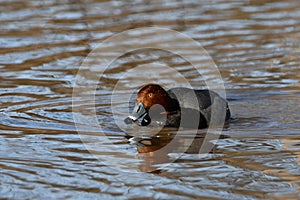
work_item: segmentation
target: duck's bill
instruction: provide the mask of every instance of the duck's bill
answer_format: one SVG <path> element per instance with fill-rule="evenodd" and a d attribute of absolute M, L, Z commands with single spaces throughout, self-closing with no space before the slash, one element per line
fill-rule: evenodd
<path fill-rule="evenodd" d="M 141 103 L 137 103 L 134 108 L 132 113 L 124 120 L 126 124 L 131 124 L 133 122 L 138 121 L 138 124 L 141 126 L 146 126 L 150 124 L 151 122 L 151 120 L 148 113 L 144 107 L 144 105 L 140 102 Z"/>
<path fill-rule="evenodd" d="M 146 126 L 150 124 L 151 122 L 151 121 L 150 117 L 148 113 L 145 113 L 145 114 L 140 117 L 140 118 L 135 121 L 134 121 L 129 117 L 128 117 L 125 119 L 124 120 L 125 124 L 132 124 L 133 122 L 137 122 L 138 125 L 142 126 Z"/>
<path fill-rule="evenodd" d="M 138 103 L 137 103 L 134 108 L 133 111 L 128 117 L 129 118 L 133 121 L 135 121 L 139 119 L 140 118 L 142 118 L 146 113 L 147 115 L 147 112 L 142 102 Z"/>

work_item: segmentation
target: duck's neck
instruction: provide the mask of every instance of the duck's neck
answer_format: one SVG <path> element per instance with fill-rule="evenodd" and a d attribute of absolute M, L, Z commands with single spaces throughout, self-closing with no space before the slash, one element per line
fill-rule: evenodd
<path fill-rule="evenodd" d="M 171 103 L 169 103 L 169 104 L 165 106 L 166 113 L 169 114 L 170 114 L 180 111 L 180 109 L 179 102 L 175 99 L 171 98 Z"/>

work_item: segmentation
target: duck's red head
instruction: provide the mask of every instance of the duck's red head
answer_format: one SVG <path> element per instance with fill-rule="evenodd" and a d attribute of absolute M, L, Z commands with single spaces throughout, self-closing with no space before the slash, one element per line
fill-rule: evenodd
<path fill-rule="evenodd" d="M 131 115 L 129 115 L 129 118 L 134 121 L 135 121 L 141 118 L 145 120 L 147 125 L 147 120 L 150 121 L 150 117 L 147 115 L 151 107 L 151 110 L 156 105 L 160 105 L 159 108 L 163 107 L 163 108 L 165 112 L 160 113 L 162 114 L 166 114 L 171 111 L 174 110 L 172 102 L 172 98 L 170 96 L 160 85 L 154 84 L 149 84 L 140 89 L 140 90 L 137 95 L 136 104 Z"/>
<path fill-rule="evenodd" d="M 166 111 L 171 111 L 172 109 L 171 105 L 172 101 L 171 97 L 169 95 L 160 85 L 154 84 L 150 84 L 145 86 L 138 92 L 136 102 L 137 104 L 141 102 L 146 110 L 149 111 L 150 108 L 154 105 L 158 104 L 162 106 L 163 106 Z"/>

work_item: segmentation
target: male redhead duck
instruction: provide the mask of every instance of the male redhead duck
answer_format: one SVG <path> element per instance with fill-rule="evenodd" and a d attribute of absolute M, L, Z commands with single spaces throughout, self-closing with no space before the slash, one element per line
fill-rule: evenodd
<path fill-rule="evenodd" d="M 174 88 L 167 91 L 157 84 L 150 84 L 141 88 L 137 95 L 135 106 L 132 113 L 124 120 L 128 124 L 132 122 L 138 121 L 140 126 L 146 126 L 150 124 L 161 125 L 168 127 L 199 128 L 205 128 L 211 125 L 216 126 L 223 126 L 225 121 L 230 120 L 230 112 L 227 101 L 214 92 L 207 90 L 195 90 L 187 88 Z"/>

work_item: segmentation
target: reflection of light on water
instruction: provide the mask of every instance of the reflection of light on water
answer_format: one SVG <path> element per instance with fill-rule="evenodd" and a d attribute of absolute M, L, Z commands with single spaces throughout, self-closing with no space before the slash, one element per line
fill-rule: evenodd
<path fill-rule="evenodd" d="M 176 160 L 186 158 L 185 154 L 194 154 L 198 156 L 198 159 L 207 158 L 207 153 L 203 154 L 199 154 L 202 145 L 205 137 L 193 138 L 195 137 L 188 137 L 180 136 L 176 138 L 174 134 L 173 136 L 162 137 L 142 138 L 130 138 L 131 143 L 135 145 L 137 149 L 139 157 L 143 159 L 144 162 L 140 165 L 140 170 L 147 172 L 151 172 L 157 170 L 167 170 L 169 165 L 173 165 Z"/>
<path fill-rule="evenodd" d="M 164 64 L 156 63 L 148 63 L 150 64 L 145 64 L 139 65 L 133 69 L 127 70 L 124 74 L 123 76 L 119 77 L 119 84 L 124 84 L 124 81 L 130 89 L 133 85 L 140 87 L 149 83 L 154 83 L 159 84 L 166 85 L 169 87 L 174 87 L 174 86 L 178 87 L 180 86 L 185 87 L 189 87 L 189 85 L 187 85 L 187 80 L 176 70 Z M 168 79 L 166 77 L 172 77 Z"/>
<path fill-rule="evenodd" d="M 288 163 L 286 163 L 286 162 L 282 164 L 280 172 L 277 174 L 281 177 L 288 180 L 293 184 L 299 188 L 299 184 L 300 168 L 299 169 L 300 163 L 300 139 L 296 138 L 281 138 L 280 141 L 282 145 L 283 149 L 291 154 L 291 158 L 290 158 Z"/>
<path fill-rule="evenodd" d="M 137 1 L 133 4 L 119 1 L 91 1 L 87 4 L 80 1 L 14 1 L 2 0 L 1 5 L 0 42 L 1 46 L 0 65 L 1 73 L 0 80 L 0 135 L 1 197 L 5 199 L 44 199 L 49 193 L 56 199 L 74 198 L 93 199 L 101 198 L 105 199 L 120 198 L 138 198 L 201 199 L 299 199 L 299 132 L 300 128 L 299 91 L 300 86 L 299 65 L 299 0 L 282 1 L 278 0 L 270 1 L 167 1 L 153 2 Z M 133 168 L 128 172 L 121 173 L 104 166 L 87 151 L 74 128 L 72 114 L 70 110 L 71 101 L 70 96 L 78 67 L 84 56 L 101 41 L 115 33 L 137 27 L 157 26 L 156 25 L 179 30 L 199 41 L 206 47 L 217 63 L 226 82 L 231 105 L 237 118 L 225 132 L 231 135 L 241 136 L 240 139 L 220 140 L 220 152 L 216 159 L 212 153 L 203 158 L 197 154 L 183 154 L 176 163 L 155 165 L 171 173 L 154 174 L 136 173 Z M 84 125 L 90 123 L 89 112 L 89 102 L 85 99 L 78 99 L 78 105 L 83 112 L 81 130 L 90 130 L 90 143 L 102 159 L 112 159 L 111 164 L 116 163 L 138 167 L 144 163 L 143 157 L 138 157 L 136 148 L 123 142 L 124 133 L 115 127 L 110 117 L 109 102 L 113 85 L 128 69 L 125 58 L 120 58 L 114 64 L 115 68 L 107 74 L 96 92 L 98 119 L 97 123 L 101 123 L 117 149 L 111 148 L 110 144 L 103 144 L 97 128 L 93 129 Z M 215 79 L 209 71 L 202 70 L 206 77 L 200 77 L 179 57 L 169 57 L 160 53 L 140 57 L 141 62 L 132 66 L 140 66 L 154 60 L 159 64 L 172 63 L 168 65 L 194 80 L 191 85 L 202 88 L 205 78 Z M 134 76 L 124 82 L 124 95 L 131 89 L 141 87 L 130 82 L 136 80 Z M 116 106 L 121 109 L 118 115 L 121 121 L 127 111 L 121 95 Z M 160 68 L 159 77 L 172 75 Z M 94 79 L 82 79 L 82 83 L 92 82 L 100 78 L 95 75 Z M 262 135 L 276 136 L 281 139 L 262 139 Z M 175 159 L 179 154 L 169 153 L 167 158 Z M 149 162 L 156 155 L 149 153 Z M 170 79 L 163 79 L 162 83 L 170 83 Z M 260 139 L 251 141 L 247 136 Z M 96 69 L 91 62 L 90 70 Z M 184 45 L 179 41 L 173 45 Z M 113 151 L 124 152 L 118 155 Z M 192 51 L 186 52 L 192 56 Z M 150 145 L 148 140 L 144 145 Z"/>
<path fill-rule="evenodd" d="M 292 153 L 292 154 L 296 156 L 295 163 L 296 161 L 296 164 L 300 166 L 300 139 L 294 138 L 288 139 L 290 138 L 281 138 L 280 141 L 282 145 L 283 149 L 284 149 Z"/>

